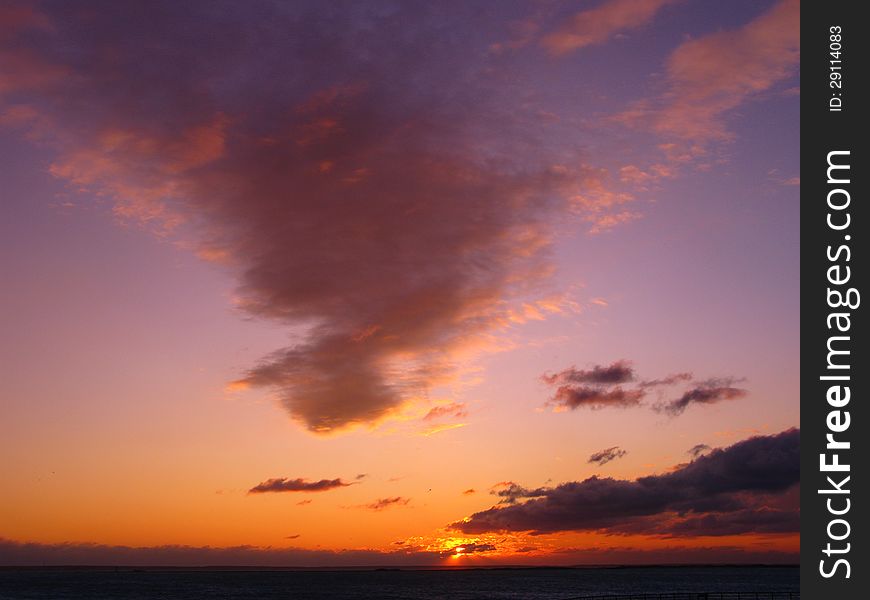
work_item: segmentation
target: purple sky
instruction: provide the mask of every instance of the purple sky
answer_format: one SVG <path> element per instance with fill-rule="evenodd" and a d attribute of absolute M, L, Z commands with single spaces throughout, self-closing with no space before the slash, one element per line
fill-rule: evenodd
<path fill-rule="evenodd" d="M 460 544 L 475 544 L 494 561 L 516 562 L 535 528 L 492 526 L 597 474 L 624 485 L 681 468 L 693 445 L 728 448 L 754 435 L 768 441 L 799 423 L 799 2 L 608 0 L 589 2 L 167 2 L 11 2 L 0 6 L 0 400 L 0 477 L 10 485 L 0 502 L 0 542 L 50 551 L 64 541 L 128 547 L 277 547 L 302 552 L 393 552 L 401 540 L 426 563 Z M 797 544 L 793 479 L 778 489 L 734 491 L 740 506 L 692 509 L 723 524 L 719 534 L 689 532 L 681 543 L 724 558 L 748 548 L 794 556 Z M 531 555 L 545 563 L 559 552 L 677 552 L 669 535 L 633 524 L 615 537 L 602 525 L 549 532 Z M 500 482 L 548 492 L 499 503 Z M 452 526 L 478 513 L 496 517 L 477 528 Z M 664 503 L 655 518 L 676 520 L 674 504 Z M 247 494 L 259 484 L 287 493 Z M 620 448 L 602 463 L 588 457 Z"/>

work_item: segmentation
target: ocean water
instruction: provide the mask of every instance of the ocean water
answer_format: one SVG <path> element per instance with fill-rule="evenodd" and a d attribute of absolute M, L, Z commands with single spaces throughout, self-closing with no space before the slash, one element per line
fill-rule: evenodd
<path fill-rule="evenodd" d="M 427 570 L 309 571 L 281 570 L 176 570 L 0 569 L 0 600 L 40 599 L 197 600 L 220 599 L 306 599 L 415 600 L 430 599 L 483 600 L 493 599 L 563 600 L 593 595 L 648 594 L 652 600 L 660 593 L 688 592 L 678 600 L 701 598 L 704 592 L 711 593 L 709 600 L 719 600 L 715 593 L 742 592 L 745 600 L 754 599 L 757 591 L 762 600 L 793 598 L 797 598 L 799 580 L 798 567 L 662 567 L 625 568 Z M 770 596 L 774 592 L 787 594 Z"/>

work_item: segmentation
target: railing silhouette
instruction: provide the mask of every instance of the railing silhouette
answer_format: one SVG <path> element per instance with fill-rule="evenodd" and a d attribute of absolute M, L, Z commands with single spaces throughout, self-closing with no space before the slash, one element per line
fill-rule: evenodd
<path fill-rule="evenodd" d="M 662 593 L 606 594 L 589 595 L 570 598 L 565 600 L 800 600 L 800 592 L 747 592 L 684 592 Z"/>

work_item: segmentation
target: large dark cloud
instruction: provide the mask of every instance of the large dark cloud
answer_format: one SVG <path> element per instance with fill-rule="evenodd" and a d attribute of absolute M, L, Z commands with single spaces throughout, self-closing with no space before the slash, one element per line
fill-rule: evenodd
<path fill-rule="evenodd" d="M 325 433 L 382 420 L 451 376 L 458 353 L 487 344 L 492 332 L 509 324 L 516 305 L 537 297 L 549 270 L 546 261 L 553 213 L 581 191 L 590 174 L 575 156 L 549 154 L 540 139 L 539 114 L 525 107 L 509 74 L 511 57 L 493 55 L 489 46 L 524 9 L 506 6 L 499 20 L 476 4 L 452 3 L 450 11 L 423 2 L 309 2 L 241 4 L 229 1 L 120 3 L 110 1 L 86 3 L 45 2 L 0 34 L 0 54 L 16 66 L 0 75 L 0 101 L 26 135 L 57 152 L 50 172 L 75 188 L 111 201 L 118 218 L 143 223 L 237 274 L 237 304 L 246 314 L 279 322 L 294 334 L 294 343 L 269 355 L 234 383 L 274 389 L 290 414 L 314 432 Z"/>
<path fill-rule="evenodd" d="M 800 511 L 795 509 L 782 510 L 759 507 L 757 508 L 741 510 L 730 513 L 711 513 L 696 517 L 677 519 L 669 525 L 669 533 L 675 537 L 686 536 L 723 536 L 741 534 L 749 532 L 756 533 L 794 533 L 800 531 Z"/>
<path fill-rule="evenodd" d="M 317 481 L 310 481 L 300 478 L 293 479 L 285 478 L 272 478 L 260 483 L 248 491 L 249 494 L 253 494 L 277 492 L 321 492 L 352 485 L 352 482 L 345 482 L 341 479 L 324 479 Z"/>
<path fill-rule="evenodd" d="M 594 453 L 588 458 L 587 463 L 594 464 L 603 465 L 613 460 L 624 457 L 628 452 L 618 446 L 614 446 Z"/>
<path fill-rule="evenodd" d="M 717 509 L 706 512 L 702 510 L 654 515 L 629 519 L 608 528 L 607 533 L 630 535 L 652 535 L 677 538 L 688 537 L 719 537 L 749 533 L 764 534 L 796 534 L 800 527 L 800 509 L 799 486 L 794 486 L 785 491 L 769 493 L 759 492 L 736 494 L 729 510 L 720 505 Z"/>
<path fill-rule="evenodd" d="M 799 457 L 800 432 L 795 428 L 776 435 L 753 437 L 723 449 L 718 449 L 668 473 L 643 477 L 633 481 L 594 477 L 578 482 L 568 482 L 553 488 L 539 489 L 525 496 L 529 500 L 491 508 L 471 515 L 468 519 L 454 523 L 452 527 L 466 533 L 480 533 L 497 531 L 530 532 L 537 534 L 561 531 L 599 531 L 607 533 L 643 532 L 665 535 L 680 532 L 685 535 L 719 535 L 744 532 L 796 531 L 797 507 L 787 507 L 780 510 L 769 510 L 770 498 L 778 498 L 798 484 L 800 478 Z M 721 533 L 711 533 L 717 524 L 721 525 Z M 516 491 L 514 498 L 524 496 Z"/>

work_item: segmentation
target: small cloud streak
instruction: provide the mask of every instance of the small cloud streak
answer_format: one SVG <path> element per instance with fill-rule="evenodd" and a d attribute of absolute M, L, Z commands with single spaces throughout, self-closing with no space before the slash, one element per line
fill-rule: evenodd
<path fill-rule="evenodd" d="M 657 387 L 672 386 L 682 382 L 690 381 L 693 376 L 691 373 L 686 372 L 682 373 L 678 373 L 669 375 L 663 378 L 639 382 L 638 386 L 642 388 L 652 388 Z"/>
<path fill-rule="evenodd" d="M 392 507 L 401 506 L 405 506 L 409 504 L 411 498 L 406 498 L 398 496 L 380 499 L 379 499 L 372 503 L 360 506 L 359 508 L 364 508 L 373 511 L 379 512 Z"/>
<path fill-rule="evenodd" d="M 712 404 L 724 401 L 742 398 L 748 395 L 747 390 L 733 386 L 735 379 L 728 379 L 713 379 L 705 381 L 683 393 L 680 397 L 664 405 L 661 409 L 673 416 L 681 415 L 690 405 L 699 404 Z"/>
<path fill-rule="evenodd" d="M 446 424 L 441 424 L 432 426 L 421 431 L 420 435 L 427 437 L 438 434 L 444 432 L 453 430 L 465 427 L 469 424 L 466 423 L 450 423 Z"/>
<path fill-rule="evenodd" d="M 329 480 L 325 479 L 311 482 L 301 478 L 292 479 L 286 478 L 272 478 L 260 483 L 248 491 L 248 494 L 275 493 L 282 492 L 321 492 L 353 485 L 353 482 L 345 482 L 340 479 L 333 479 Z"/>
<path fill-rule="evenodd" d="M 618 446 L 614 446 L 594 453 L 588 458 L 587 462 L 591 464 L 603 465 L 614 460 L 624 457 L 628 452 Z"/>
<path fill-rule="evenodd" d="M 582 383 L 595 384 L 612 384 L 625 383 L 634 379 L 634 371 L 630 363 L 624 360 L 620 360 L 608 365 L 597 365 L 588 370 L 578 370 L 574 366 L 554 374 L 546 374 L 542 376 L 542 380 L 549 385 Z"/>
<path fill-rule="evenodd" d="M 593 387 L 575 386 L 560 386 L 550 402 L 557 407 L 573 410 L 580 408 L 590 408 L 594 410 L 606 408 L 626 408 L 638 406 L 645 395 L 642 390 L 626 390 L 620 387 L 607 390 Z"/>

